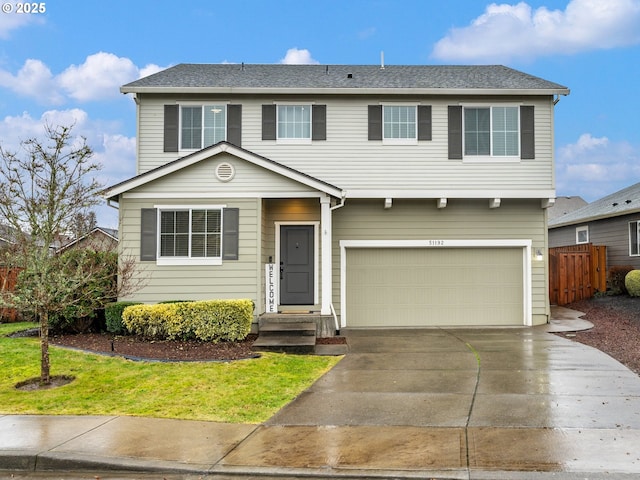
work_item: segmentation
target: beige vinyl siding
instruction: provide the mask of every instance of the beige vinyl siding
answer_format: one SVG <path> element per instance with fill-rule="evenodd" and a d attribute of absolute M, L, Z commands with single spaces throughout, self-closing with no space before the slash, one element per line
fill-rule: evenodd
<path fill-rule="evenodd" d="M 316 191 L 300 183 L 277 174 L 226 153 L 222 153 L 210 159 L 206 159 L 177 171 L 166 177 L 153 181 L 134 190 L 136 194 L 199 194 L 211 195 L 214 191 L 216 195 L 232 195 L 272 196 L 290 194 L 308 194 L 319 195 Z M 234 177 L 229 181 L 222 181 L 217 179 L 215 173 L 216 167 L 222 163 L 228 163 L 232 165 L 235 171 Z"/>
<path fill-rule="evenodd" d="M 532 251 L 539 249 L 546 253 L 543 261 L 532 260 L 531 266 L 532 278 L 532 311 L 534 324 L 545 323 L 548 319 L 548 301 L 545 214 L 538 200 L 503 200 L 500 208 L 490 209 L 487 200 L 473 200 L 451 199 L 445 209 L 436 209 L 435 200 L 398 200 L 393 201 L 392 209 L 383 209 L 383 200 L 347 200 L 345 207 L 335 210 L 333 217 L 333 303 L 340 314 L 340 240 L 408 240 L 443 239 L 455 240 L 530 239 L 532 243 Z"/>
<path fill-rule="evenodd" d="M 258 304 L 261 297 L 259 272 L 260 268 L 258 256 L 260 199 L 218 198 L 205 200 L 179 199 L 168 200 L 161 198 L 156 199 L 122 199 L 120 203 L 120 259 L 133 259 L 137 261 L 138 277 L 143 279 L 143 288 L 119 299 L 153 303 L 168 300 L 183 299 L 194 300 L 240 298 L 249 298 Z M 139 262 L 140 252 L 140 212 L 142 208 L 152 208 L 157 204 L 194 205 L 217 204 L 239 208 L 239 260 L 235 261 L 224 260 L 221 266 L 159 266 L 154 262 Z"/>
<path fill-rule="evenodd" d="M 501 98 L 463 97 L 400 97 L 286 97 L 184 98 L 172 97 L 171 99 L 140 95 L 139 171 L 144 172 L 173 160 L 187 153 L 163 153 L 163 104 L 179 101 L 231 101 L 242 104 L 242 148 L 246 149 L 349 191 L 384 189 L 458 192 L 463 196 L 469 189 L 492 192 L 503 190 L 524 192 L 528 190 L 553 189 L 553 106 L 551 97 L 511 97 Z M 486 104 L 522 104 L 535 106 L 536 158 L 513 163 L 466 163 L 461 160 L 449 160 L 447 152 L 447 109 L 449 105 L 480 102 Z M 381 141 L 367 141 L 367 105 L 392 101 L 432 105 L 433 140 L 419 142 L 413 145 L 383 145 Z M 279 101 L 323 104 L 327 106 L 327 139 L 306 144 L 285 144 L 261 139 L 261 125 L 262 105 Z"/>

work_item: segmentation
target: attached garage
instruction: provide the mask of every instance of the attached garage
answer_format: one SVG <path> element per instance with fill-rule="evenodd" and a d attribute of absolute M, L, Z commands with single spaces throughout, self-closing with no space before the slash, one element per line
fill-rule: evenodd
<path fill-rule="evenodd" d="M 342 305 L 342 326 L 352 328 L 455 326 L 522 326 L 531 324 L 530 289 L 530 242 L 526 240 L 465 241 L 445 240 L 384 242 L 386 241 L 341 241 Z"/>

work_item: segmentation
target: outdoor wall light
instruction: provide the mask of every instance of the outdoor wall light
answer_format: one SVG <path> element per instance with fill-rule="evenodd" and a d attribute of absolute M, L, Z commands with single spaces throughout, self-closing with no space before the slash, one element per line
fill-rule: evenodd
<path fill-rule="evenodd" d="M 535 257 L 534 257 L 536 261 L 542 261 L 543 259 L 543 254 L 541 249 L 537 249 L 535 253 Z"/>

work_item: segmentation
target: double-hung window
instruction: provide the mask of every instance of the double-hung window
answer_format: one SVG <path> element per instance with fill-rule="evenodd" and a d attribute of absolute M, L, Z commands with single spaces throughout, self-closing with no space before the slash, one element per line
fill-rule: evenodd
<path fill-rule="evenodd" d="M 470 106 L 464 108 L 464 155 L 471 157 L 520 157 L 520 127 L 519 108 L 515 106 L 483 107 Z"/>
<path fill-rule="evenodd" d="M 277 105 L 277 140 L 311 140 L 311 105 Z"/>
<path fill-rule="evenodd" d="M 180 115 L 180 150 L 198 150 L 217 143 L 226 140 L 226 105 L 182 105 Z"/>
<path fill-rule="evenodd" d="M 417 140 L 417 106 L 383 105 L 383 140 Z"/>
<path fill-rule="evenodd" d="M 640 256 L 640 221 L 634 221 L 629 223 L 629 256 Z"/>
<path fill-rule="evenodd" d="M 217 207 L 198 208 L 160 209 L 159 255 L 158 259 L 159 263 L 170 264 L 182 264 L 190 262 L 196 264 L 220 264 L 222 260 L 222 207 Z"/>

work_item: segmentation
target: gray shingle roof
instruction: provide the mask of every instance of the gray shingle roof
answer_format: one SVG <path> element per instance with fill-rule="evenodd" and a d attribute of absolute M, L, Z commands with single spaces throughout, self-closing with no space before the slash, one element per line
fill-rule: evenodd
<path fill-rule="evenodd" d="M 252 89 L 361 89 L 409 89 L 436 90 L 461 89 L 542 91 L 547 94 L 569 94 L 567 87 L 501 65 L 479 66 L 386 66 L 382 68 L 378 65 L 313 65 L 255 64 L 180 64 L 125 85 L 120 89 L 124 93 L 151 91 L 156 92 L 195 89 L 207 90 Z"/>
<path fill-rule="evenodd" d="M 549 221 L 548 224 L 549 228 L 588 222 L 594 220 L 612 217 L 640 212 L 640 183 L 638 183 L 614 193 L 588 204 L 585 206 Z"/>

